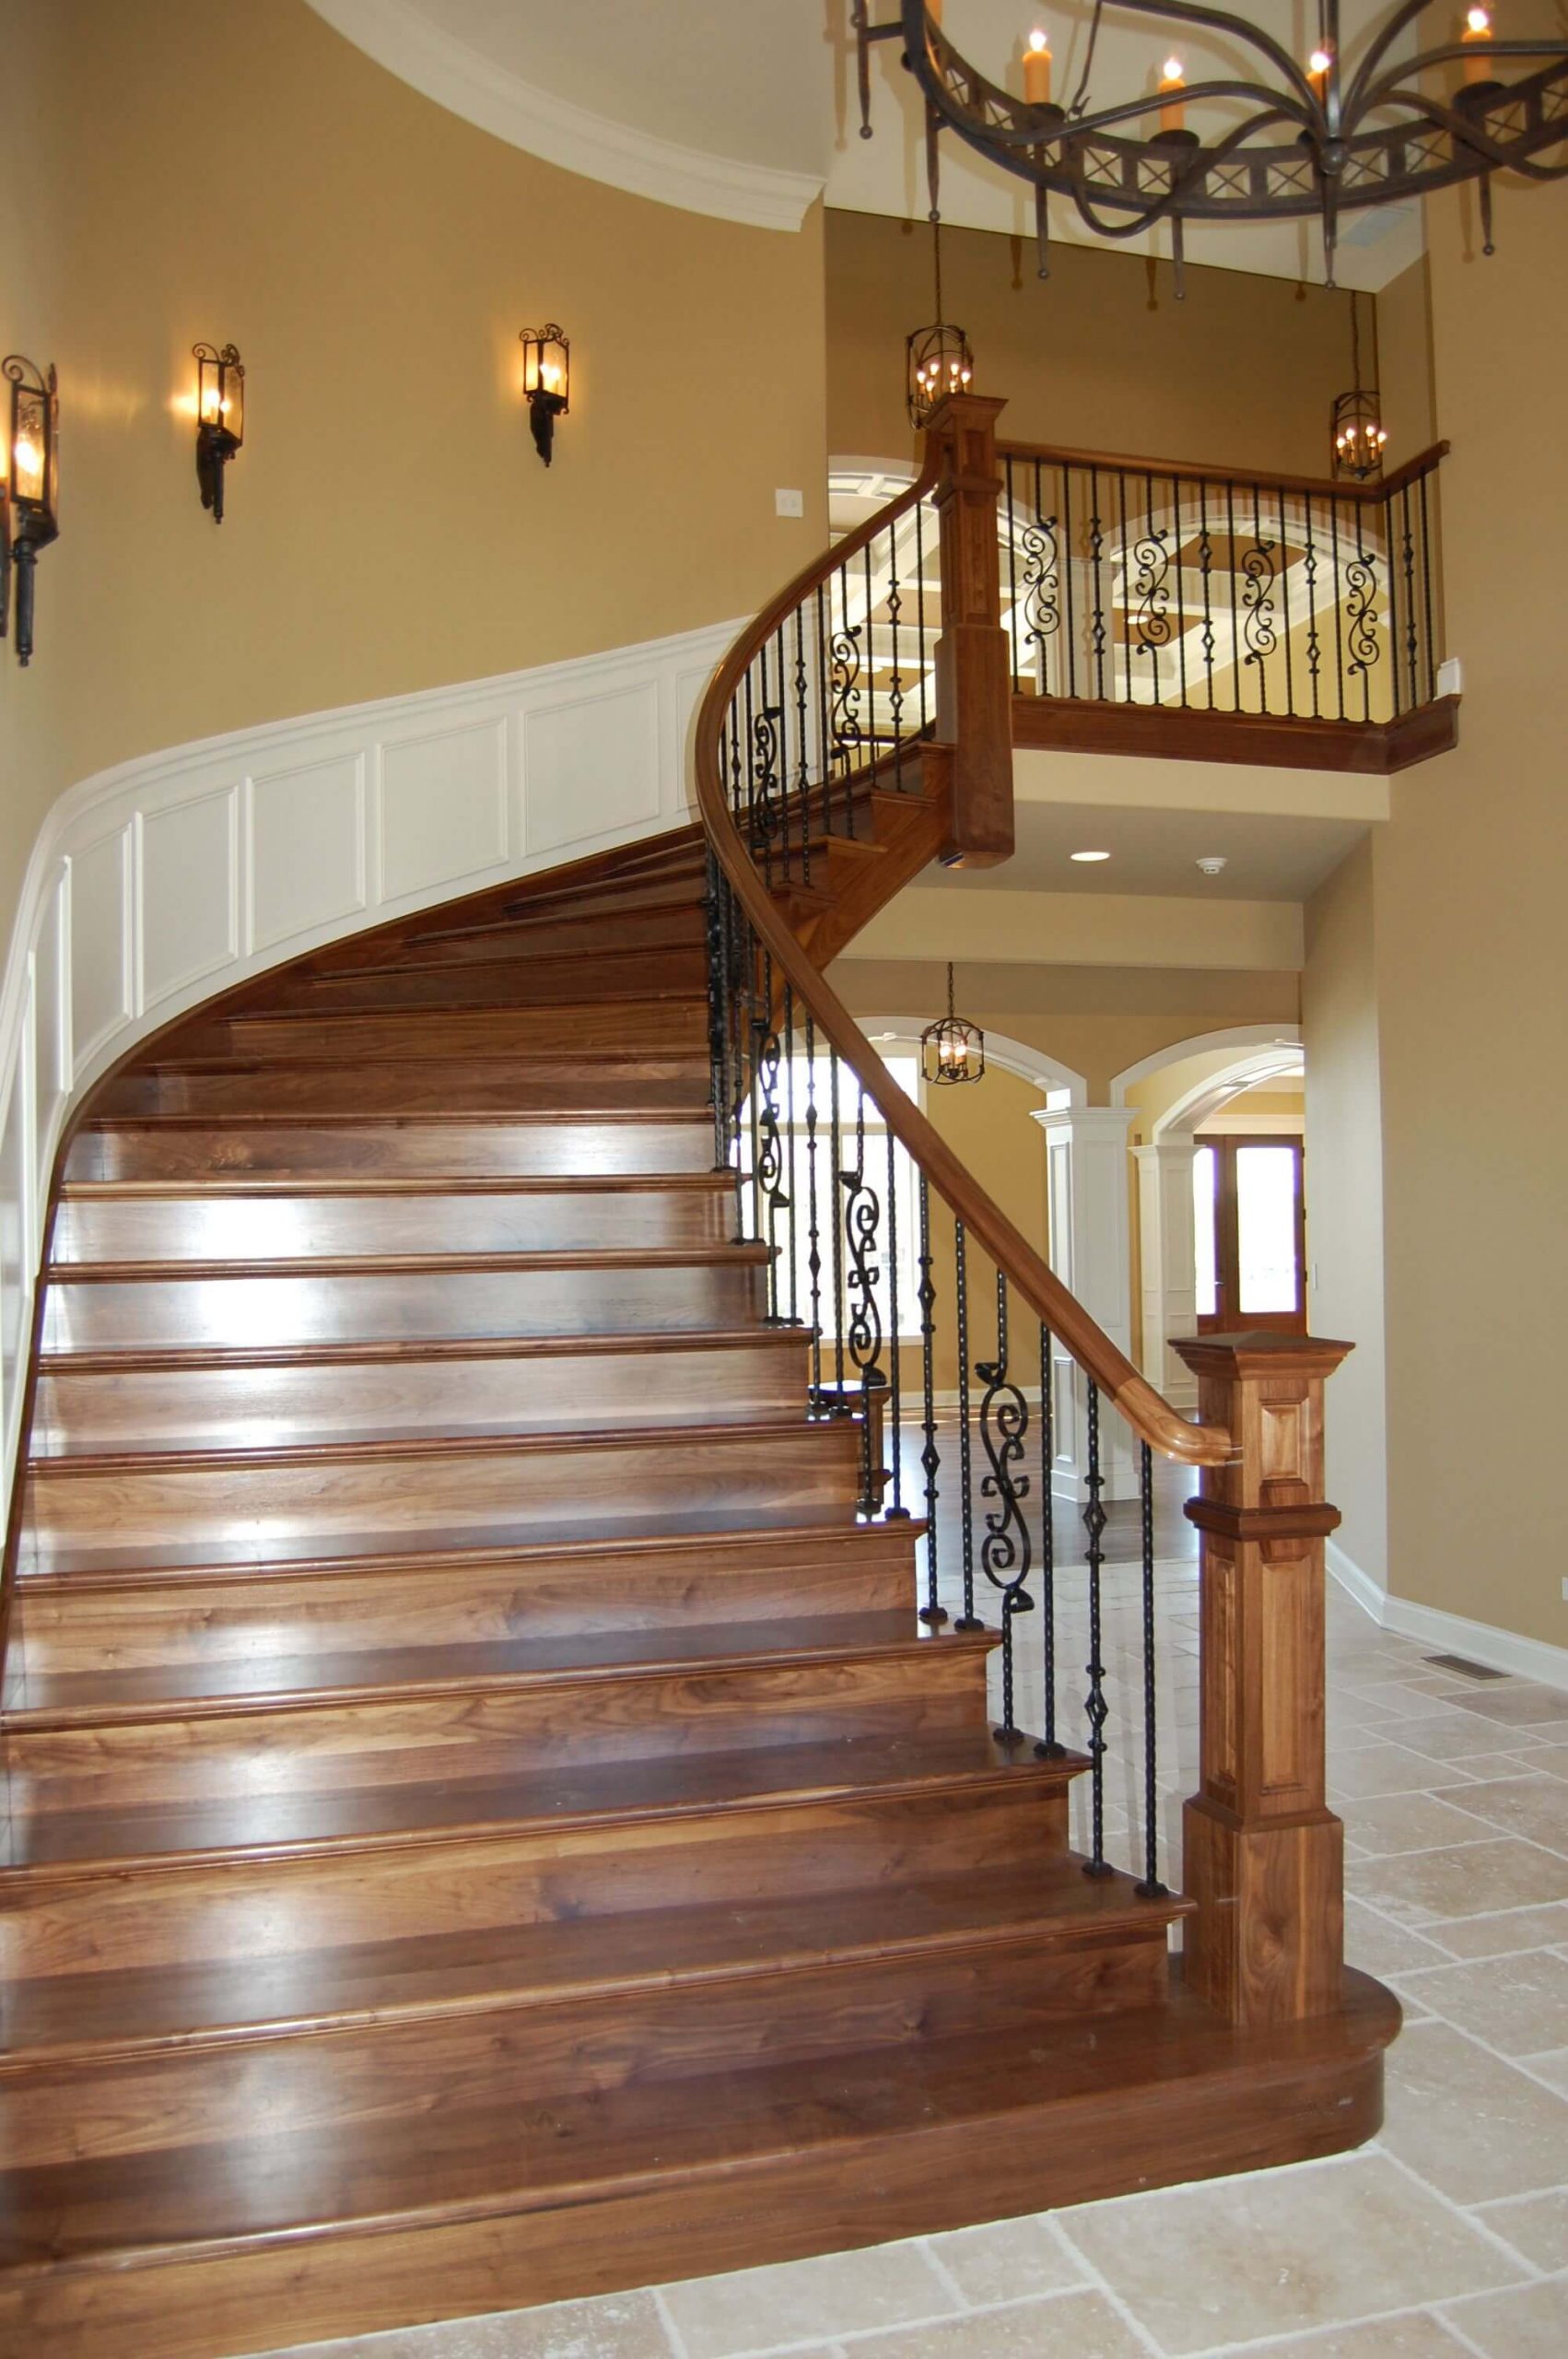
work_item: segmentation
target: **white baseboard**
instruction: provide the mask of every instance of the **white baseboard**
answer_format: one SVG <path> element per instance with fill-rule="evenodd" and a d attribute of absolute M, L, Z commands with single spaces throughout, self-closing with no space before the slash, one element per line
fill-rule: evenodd
<path fill-rule="evenodd" d="M 1332 1539 L 1326 1547 L 1327 1569 L 1339 1585 L 1378 1625 L 1439 1651 L 1457 1654 L 1493 1670 L 1568 1690 L 1568 1649 L 1536 1640 L 1508 1630 L 1403 1599 L 1384 1590 Z"/>

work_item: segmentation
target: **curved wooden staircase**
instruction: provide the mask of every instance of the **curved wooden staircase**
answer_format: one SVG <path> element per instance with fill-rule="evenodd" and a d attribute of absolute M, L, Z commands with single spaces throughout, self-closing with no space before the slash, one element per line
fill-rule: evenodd
<path fill-rule="evenodd" d="M 737 1238 L 735 1173 L 716 1161 L 707 992 L 710 852 L 696 828 L 384 927 L 279 969 L 145 1045 L 90 1099 L 64 1159 L 45 1274 L 26 1470 L 11 1534 L 0 2129 L 0 2350 L 11 2359 L 203 2359 L 780 2259 L 1353 2143 L 1375 2126 L 1391 2001 L 1360 1981 L 1339 2010 L 1246 2030 L 1171 1976 L 1167 1937 L 1190 1903 L 1084 1867 L 1068 1845 L 1068 1794 L 1085 1755 L 993 1732 L 985 1682 L 996 1632 L 916 1620 L 918 1521 L 861 1516 L 861 1426 L 806 1412 L 807 1332 L 768 1319 L 764 1244 Z M 951 835 L 947 757 L 927 748 L 894 792 L 863 777 L 771 906 L 817 965 Z"/>

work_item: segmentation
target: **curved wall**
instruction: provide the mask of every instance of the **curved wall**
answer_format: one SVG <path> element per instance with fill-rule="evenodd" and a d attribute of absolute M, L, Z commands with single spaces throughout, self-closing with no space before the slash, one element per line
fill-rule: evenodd
<path fill-rule="evenodd" d="M 649 640 L 752 611 L 825 540 L 821 210 L 796 234 L 700 217 L 607 188 L 521 153 L 416 94 L 296 0 L 53 0 L 46 9 L 8 10 L 0 112 L 1 347 L 59 364 L 62 391 L 62 538 L 40 561 L 38 654 L 26 675 L 0 650 L 0 935 L 43 812 L 72 782 L 162 745 Z M 220 531 L 201 510 L 194 479 L 190 346 L 202 337 L 238 343 L 249 368 L 247 446 L 229 471 L 228 515 Z M 573 338 L 572 405 L 548 473 L 534 456 L 520 399 L 520 327 L 557 318 Z M 805 491 L 802 520 L 776 518 L 775 487 Z"/>

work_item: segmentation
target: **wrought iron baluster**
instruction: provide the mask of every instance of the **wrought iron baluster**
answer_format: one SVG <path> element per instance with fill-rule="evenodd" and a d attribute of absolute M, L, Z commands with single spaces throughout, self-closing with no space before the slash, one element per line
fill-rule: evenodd
<path fill-rule="evenodd" d="M 1305 544 L 1304 570 L 1308 613 L 1306 652 L 1310 687 L 1312 717 L 1320 718 L 1320 698 L 1321 647 L 1316 616 L 1317 553 L 1314 534 L 1312 499 L 1310 493 L 1304 495 Z"/>
<path fill-rule="evenodd" d="M 1276 574 L 1272 558 L 1275 543 L 1263 537 L 1260 486 L 1253 486 L 1253 540 L 1242 563 L 1246 584 L 1242 596 L 1246 618 L 1243 628 L 1247 649 L 1246 664 L 1256 668 L 1259 691 L 1259 712 L 1269 713 L 1267 662 L 1277 643 L 1271 594 Z"/>
<path fill-rule="evenodd" d="M 927 1601 L 919 1617 L 933 1629 L 942 1626 L 949 1618 L 938 1601 L 938 1477 L 940 1467 L 934 1394 L 934 1320 L 935 1289 L 932 1277 L 933 1259 L 930 1250 L 930 1196 L 928 1180 L 922 1171 L 919 1176 L 919 1256 L 920 1281 L 918 1294 L 920 1314 L 923 1400 L 921 1463 L 925 1491 L 927 1572 Z"/>
<path fill-rule="evenodd" d="M 792 984 L 785 983 L 783 1016 L 783 1065 L 785 1087 L 785 1111 L 784 1133 L 787 1143 L 787 1234 L 789 1241 L 788 1284 L 789 1324 L 800 1325 L 797 1211 L 798 1205 L 796 1104 L 795 1001 Z"/>
<path fill-rule="evenodd" d="M 1174 474 L 1171 478 L 1171 487 L 1176 606 L 1177 610 L 1176 639 L 1179 703 L 1185 710 L 1188 703 L 1188 687 L 1184 577 L 1185 569 L 1186 536 L 1180 480 Z"/>
<path fill-rule="evenodd" d="M 1009 630 L 1012 692 L 1018 693 L 1022 686 L 1022 660 L 1021 631 L 1016 575 L 1016 524 L 1014 493 L 1014 459 L 1010 452 L 1003 456 L 1004 492 L 1006 506 L 1006 536 L 1009 590 Z"/>
<path fill-rule="evenodd" d="M 782 877 L 787 886 L 790 880 L 792 858 L 792 814 L 790 804 L 791 769 L 788 734 L 790 702 L 787 687 L 784 626 L 780 622 L 774 634 L 775 667 L 775 737 L 774 757 L 777 766 L 777 808 Z"/>
<path fill-rule="evenodd" d="M 1432 572 L 1432 541 L 1427 477 L 1424 474 L 1420 477 L 1419 493 L 1425 637 L 1425 686 L 1427 701 L 1435 698 L 1437 691 L 1437 666 Z"/>
<path fill-rule="evenodd" d="M 1125 472 L 1117 469 L 1117 479 L 1119 522 L 1119 555 L 1117 562 L 1120 579 L 1120 601 L 1122 629 L 1124 681 L 1123 700 L 1132 702 L 1132 624 L 1127 502 L 1127 481 Z"/>
<path fill-rule="evenodd" d="M 1103 1485 L 1100 1459 L 1100 1396 L 1096 1384 L 1087 1381 L 1085 1508 L 1089 1636 L 1089 1659 L 1085 1667 L 1090 1684 L 1085 1707 L 1090 1731 L 1087 1748 L 1091 1760 L 1091 1850 L 1084 1872 L 1098 1876 L 1109 1873 L 1105 1858 L 1104 1831 L 1106 1725 L 1108 1716 L 1104 1686 L 1105 1666 L 1102 1658 L 1102 1601 L 1103 1536 L 1107 1517 L 1101 1502 Z"/>
<path fill-rule="evenodd" d="M 970 1381 L 965 1230 L 962 1220 L 954 1220 L 954 1274 L 958 1376 L 959 1472 L 963 1612 L 953 1625 L 959 1630 L 975 1630 L 983 1626 L 975 1613 L 972 1475 L 972 1449 L 970 1426 Z"/>
<path fill-rule="evenodd" d="M 1137 622 L 1140 655 L 1148 656 L 1153 700 L 1157 707 L 1163 703 L 1159 657 L 1170 639 L 1167 532 L 1156 524 L 1153 473 L 1146 470 L 1143 478 L 1144 525 L 1132 551 L 1138 569 L 1133 592 L 1139 601 Z"/>
<path fill-rule="evenodd" d="M 895 791 L 902 791 L 904 757 L 902 716 L 905 699 L 899 657 L 898 635 L 902 601 L 897 565 L 897 529 L 895 524 L 887 528 L 889 582 L 887 604 L 891 640 L 890 710 L 893 744 L 893 782 Z"/>
<path fill-rule="evenodd" d="M 1371 503 L 1362 501 L 1352 504 L 1356 522 L 1355 553 L 1346 565 L 1346 625 L 1350 675 L 1361 681 L 1363 721 L 1371 721 L 1371 674 L 1382 656 L 1377 609 L 1377 553 L 1365 547 L 1366 535 L 1364 521 Z M 1398 698 L 1397 653 L 1389 660 L 1392 678 L 1391 699 L 1397 711 Z M 1392 604 L 1394 574 L 1391 562 L 1388 567 L 1389 595 Z"/>
<path fill-rule="evenodd" d="M 918 612 L 919 707 L 920 734 L 924 735 L 929 724 L 929 665 L 923 519 L 925 502 L 919 501 L 914 511 Z"/>
<path fill-rule="evenodd" d="M 764 1235 L 763 1215 L 766 1211 L 766 1240 L 768 1250 L 768 1324 L 781 1324 L 778 1215 L 790 1207 L 784 1183 L 783 1154 L 778 1116 L 780 1049 L 778 1036 L 772 1020 L 774 980 L 771 953 L 764 953 L 760 1005 L 754 1016 L 754 1100 L 757 1105 L 756 1125 L 759 1237 Z"/>
<path fill-rule="evenodd" d="M 839 1173 L 845 1194 L 843 1219 L 848 1260 L 847 1332 L 848 1357 L 860 1379 L 860 1398 L 862 1476 L 861 1511 L 872 1515 L 880 1503 L 880 1469 L 872 1464 L 872 1395 L 885 1390 L 887 1380 L 880 1364 L 883 1332 L 876 1286 L 881 1273 L 877 1258 L 881 1205 L 867 1175 L 864 1092 L 857 1097 L 854 1166 Z"/>
<path fill-rule="evenodd" d="M 1041 1509 L 1041 1579 L 1044 1711 L 1043 1736 L 1035 1748 L 1043 1758 L 1061 1758 L 1065 1750 L 1056 1737 L 1056 1622 L 1054 1517 L 1054 1396 L 1051 1333 L 1043 1322 L 1039 1330 Z"/>
<path fill-rule="evenodd" d="M 813 1408 L 820 1408 L 822 1383 L 821 1292 L 822 1260 L 820 1247 L 818 1189 L 818 1110 L 816 1090 L 816 1043 L 814 1020 L 808 1007 L 805 1023 L 806 1080 L 806 1113 L 805 1121 L 808 1216 L 807 1269 L 811 1321 L 811 1396 Z"/>
<path fill-rule="evenodd" d="M 908 1510 L 904 1507 L 900 1440 L 902 1412 L 901 1337 L 899 1310 L 896 1142 L 890 1127 L 885 1133 L 888 1292 L 889 1301 L 887 1344 L 889 1357 L 888 1419 L 892 1497 L 889 1517 L 907 1520 Z"/>
<path fill-rule="evenodd" d="M 1226 525 L 1228 545 L 1228 571 L 1230 589 L 1231 634 L 1233 645 L 1233 710 L 1238 712 L 1242 710 L 1241 690 L 1243 675 L 1240 640 L 1240 616 L 1241 595 L 1238 572 L 1234 484 L 1225 484 Z"/>
<path fill-rule="evenodd" d="M 1144 1696 L 1144 1805 L 1145 1873 L 1137 1889 L 1142 1897 L 1162 1897 L 1167 1889 L 1158 1875 L 1159 1803 L 1157 1776 L 1156 1678 L 1153 1465 L 1150 1444 L 1139 1442 Z"/>
<path fill-rule="evenodd" d="M 1334 631 L 1339 710 L 1338 717 L 1341 722 L 1347 719 L 1345 689 L 1346 632 L 1349 619 L 1342 610 L 1342 591 L 1340 549 L 1340 504 L 1338 496 L 1331 494 L 1329 501 L 1331 576 L 1334 593 Z"/>
<path fill-rule="evenodd" d="M 868 540 L 863 550 L 866 687 L 865 708 L 867 727 L 864 758 L 874 765 L 877 758 L 879 737 L 876 705 L 877 696 L 877 671 L 872 581 L 872 542 Z M 858 832 L 859 816 L 852 794 L 846 792 L 847 832 L 853 838 Z"/>
<path fill-rule="evenodd" d="M 1418 652 L 1419 643 L 1416 618 L 1415 557 L 1412 531 L 1410 485 L 1406 483 L 1401 488 L 1402 546 L 1410 705 L 1412 710 L 1421 703 L 1418 677 Z"/>
<path fill-rule="evenodd" d="M 1105 669 L 1106 626 L 1103 602 L 1102 558 L 1104 545 L 1103 524 L 1099 511 L 1098 468 L 1090 469 L 1090 489 L 1092 514 L 1090 546 L 1094 589 L 1092 640 L 1097 698 L 1106 699 Z"/>
<path fill-rule="evenodd" d="M 1293 716 L 1295 712 L 1293 663 L 1290 599 L 1291 552 L 1287 526 L 1287 516 L 1284 493 L 1281 487 L 1278 493 L 1280 507 L 1280 529 L 1279 533 L 1280 564 L 1279 573 L 1282 622 L 1282 634 L 1285 672 L 1285 711 Z"/>
<path fill-rule="evenodd" d="M 1216 641 L 1211 605 L 1212 545 L 1209 527 L 1207 479 L 1199 478 L 1199 552 L 1203 610 L 1203 624 L 1200 639 L 1206 674 L 1208 710 L 1214 710 L 1214 652 Z"/>
<path fill-rule="evenodd" d="M 794 673 L 797 751 L 795 798 L 799 821 L 802 883 L 809 886 L 811 868 L 811 798 L 808 718 L 808 676 L 804 649 L 803 606 L 797 606 L 794 616 Z"/>
<path fill-rule="evenodd" d="M 1062 546 L 1067 638 L 1067 696 L 1077 697 L 1076 653 L 1077 631 L 1073 593 L 1074 551 L 1071 500 L 1071 467 L 1064 464 L 1061 469 Z M 1059 694 L 1060 690 L 1060 676 L 1059 668 Z"/>
<path fill-rule="evenodd" d="M 1002 1722 L 994 1733 L 1002 1740 L 1016 1738 L 1013 1618 L 1034 1609 L 1025 1585 L 1031 1567 L 1032 1545 L 1023 1504 L 1030 1493 L 1030 1478 L 1020 1471 L 1025 1455 L 1029 1414 L 1024 1395 L 1009 1372 L 1008 1285 L 1005 1272 L 996 1273 L 996 1352 L 994 1359 L 977 1364 L 977 1372 L 986 1386 L 979 1412 L 981 1442 L 990 1468 L 981 1483 L 981 1496 L 997 1503 L 986 1516 L 986 1531 L 981 1548 L 981 1570 L 1001 1594 L 1001 1663 Z"/>
<path fill-rule="evenodd" d="M 848 1414 L 846 1397 L 844 1248 L 841 1192 L 839 1176 L 842 1167 L 842 1142 L 839 1058 L 836 1048 L 829 1046 L 830 1098 L 829 1148 L 832 1198 L 832 1277 L 834 1317 L 834 1353 L 835 1380 L 832 1413 L 837 1416 Z"/>
<path fill-rule="evenodd" d="M 832 653 L 830 577 L 825 614 L 825 585 L 819 582 L 815 591 L 817 676 L 816 685 L 817 722 L 817 757 L 823 833 L 828 832 L 833 775 L 830 705 Z"/>
<path fill-rule="evenodd" d="M 726 1062 L 723 952 L 720 871 L 711 844 L 706 856 L 705 933 L 708 982 L 708 1023 L 714 1142 L 714 1170 L 725 1168 L 729 1114 L 725 1104 Z"/>

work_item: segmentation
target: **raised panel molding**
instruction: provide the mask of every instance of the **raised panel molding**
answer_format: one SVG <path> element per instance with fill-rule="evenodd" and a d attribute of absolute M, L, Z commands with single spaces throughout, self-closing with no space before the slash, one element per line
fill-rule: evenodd
<path fill-rule="evenodd" d="M 81 782 L 51 807 L 31 850 L 0 990 L 0 1402 L 6 1493 L 18 1445 L 24 1361 L 53 1171 L 64 1125 L 88 1088 L 145 1036 L 201 1001 L 275 964 L 394 915 L 683 824 L 690 818 L 689 745 L 696 697 L 740 627 L 731 622 L 592 656 L 286 722 L 148 756 Z"/>

